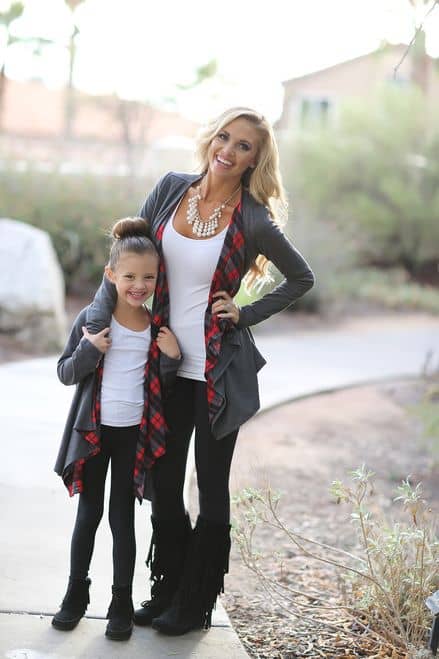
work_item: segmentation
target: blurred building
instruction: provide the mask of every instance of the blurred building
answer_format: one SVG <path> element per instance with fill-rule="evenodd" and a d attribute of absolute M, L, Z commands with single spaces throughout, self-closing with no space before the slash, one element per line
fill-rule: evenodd
<path fill-rule="evenodd" d="M 39 81 L 21 82 L 8 79 L 2 106 L 0 126 L 0 162 L 14 162 L 17 167 L 27 168 L 29 162 L 36 167 L 49 170 L 55 168 L 71 173 L 89 171 L 96 174 L 132 174 L 141 176 L 147 174 L 154 178 L 169 169 L 185 169 L 193 167 L 192 156 L 195 136 L 200 125 L 173 112 L 163 111 L 143 103 L 123 100 L 114 96 L 109 97 L 88 95 L 75 90 L 69 99 L 65 89 L 49 89 Z M 68 126 L 66 119 L 67 106 L 70 102 Z"/>
<path fill-rule="evenodd" d="M 402 88 L 414 84 L 420 87 L 431 102 L 439 103 L 439 72 L 434 59 L 425 54 L 425 48 L 413 46 L 407 54 L 407 45 L 387 45 L 376 51 L 303 76 L 284 81 L 284 98 L 282 114 L 276 125 L 279 135 L 311 125 L 316 121 L 323 122 L 335 118 L 342 102 L 351 98 L 364 99 L 365 104 L 376 93 L 385 86 L 396 86 Z"/>

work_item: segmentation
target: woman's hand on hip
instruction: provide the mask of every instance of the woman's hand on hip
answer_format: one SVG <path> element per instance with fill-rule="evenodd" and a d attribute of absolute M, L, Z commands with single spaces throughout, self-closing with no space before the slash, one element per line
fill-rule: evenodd
<path fill-rule="evenodd" d="M 219 291 L 214 293 L 212 297 L 217 299 L 212 305 L 212 313 L 217 315 L 221 318 L 230 319 L 234 324 L 238 323 L 239 319 L 239 315 L 240 311 L 238 306 L 234 302 L 231 296 L 225 291 Z"/>
<path fill-rule="evenodd" d="M 167 355 L 169 357 L 173 359 L 181 359 L 181 354 L 177 340 L 173 332 L 166 326 L 162 326 L 158 332 L 156 341 L 160 351 Z"/>

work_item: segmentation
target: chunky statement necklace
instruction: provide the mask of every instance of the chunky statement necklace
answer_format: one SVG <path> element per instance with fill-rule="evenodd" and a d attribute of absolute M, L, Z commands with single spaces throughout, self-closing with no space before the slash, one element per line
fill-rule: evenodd
<path fill-rule="evenodd" d="M 202 198 L 200 185 L 195 190 L 195 194 L 190 197 L 189 196 L 186 216 L 188 225 L 192 225 L 192 230 L 193 234 L 199 237 L 208 237 L 214 235 L 218 228 L 222 212 L 225 207 L 240 189 L 242 185 L 239 185 L 237 189 L 223 202 L 218 206 L 217 206 L 206 220 L 201 218 L 199 210 L 199 202 Z"/>

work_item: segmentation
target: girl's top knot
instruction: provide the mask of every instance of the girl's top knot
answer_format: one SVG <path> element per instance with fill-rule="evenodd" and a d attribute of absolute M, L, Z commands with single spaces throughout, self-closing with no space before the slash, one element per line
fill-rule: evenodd
<path fill-rule="evenodd" d="M 139 217 L 127 217 L 117 221 L 112 228 L 111 235 L 114 240 L 121 240 L 130 237 L 137 237 L 144 236 L 150 239 L 151 235 L 150 225 L 148 221 Z"/>

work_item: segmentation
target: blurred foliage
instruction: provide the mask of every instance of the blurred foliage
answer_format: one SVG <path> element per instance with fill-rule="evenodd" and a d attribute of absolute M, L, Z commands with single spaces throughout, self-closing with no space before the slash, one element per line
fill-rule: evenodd
<path fill-rule="evenodd" d="M 433 108 L 427 106 L 421 94 L 411 89 L 389 89 L 370 101 L 345 105 L 332 121 L 308 127 L 293 139 L 281 143 L 281 159 L 285 184 L 294 204 L 294 218 L 291 231 L 296 234 L 296 223 L 301 235 L 308 236 L 302 249 L 316 271 L 319 284 L 325 286 L 335 272 L 357 265 L 394 266 L 402 267 L 415 279 L 426 270 L 435 272 L 439 251 L 439 129 Z M 325 234 L 333 244 L 320 244 L 326 242 Z"/>
<path fill-rule="evenodd" d="M 416 404 L 409 406 L 411 413 L 419 419 L 423 428 L 423 434 L 428 446 L 432 461 L 432 467 L 437 469 L 439 465 L 439 367 L 436 368 L 432 373 L 425 372 L 425 390 L 421 400 Z"/>
<path fill-rule="evenodd" d="M 109 241 L 107 235 L 114 221 L 121 217 L 136 215 L 143 199 L 152 186 L 152 182 L 114 177 L 101 177 L 89 175 L 65 175 L 54 172 L 48 173 L 32 170 L 17 172 L 11 168 L 0 173 L 0 216 L 22 221 L 47 231 L 51 237 L 65 276 L 67 291 L 86 293 L 100 281 L 108 256 Z"/>
<path fill-rule="evenodd" d="M 381 306 L 391 309 L 411 309 L 415 311 L 422 310 L 435 314 L 439 314 L 439 292 L 435 288 L 421 285 L 410 280 L 406 271 L 402 268 L 392 268 L 387 270 L 374 268 L 357 268 L 335 274 L 327 284 L 328 300 L 334 303 L 349 305 L 369 303 L 373 305 Z"/>
<path fill-rule="evenodd" d="M 346 303 L 364 302 L 394 308 L 424 309 L 434 313 L 439 313 L 439 290 L 432 286 L 421 286 L 419 282 L 438 283 L 439 227 L 439 125 L 420 94 L 408 89 L 393 89 L 366 103 L 345 105 L 331 121 L 308 125 L 290 140 L 281 142 L 281 160 L 285 185 L 289 194 L 292 213 L 286 231 L 316 273 L 317 285 L 291 308 L 311 311 L 333 309 Z M 86 175 L 76 176 L 32 170 L 16 171 L 12 162 L 10 168 L 0 172 L 0 216 L 22 220 L 48 231 L 52 238 L 64 272 L 68 291 L 87 291 L 98 283 L 107 257 L 108 242 L 105 234 L 117 218 L 135 214 L 154 181 Z M 243 306 L 271 289 L 273 283 L 248 294 L 242 287 L 237 302 Z M 274 285 L 282 278 L 273 267 Z"/>

